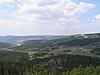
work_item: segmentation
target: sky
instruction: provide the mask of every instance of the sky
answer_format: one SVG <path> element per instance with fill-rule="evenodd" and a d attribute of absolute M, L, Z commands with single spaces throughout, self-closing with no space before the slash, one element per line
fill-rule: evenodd
<path fill-rule="evenodd" d="M 100 0 L 0 0 L 0 36 L 11 35 L 66 35 L 79 34 L 92 33 L 96 33 L 100 32 Z"/>

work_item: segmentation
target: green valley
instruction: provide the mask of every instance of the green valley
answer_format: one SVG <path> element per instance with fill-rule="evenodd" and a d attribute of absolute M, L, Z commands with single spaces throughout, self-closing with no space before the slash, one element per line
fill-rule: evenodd
<path fill-rule="evenodd" d="M 0 43 L 0 67 L 1 67 L 0 71 L 0 75 L 74 75 L 73 73 L 79 73 L 81 72 L 76 72 L 80 67 L 80 65 L 82 65 L 80 70 L 78 71 L 82 70 L 83 75 L 84 75 L 87 73 L 87 69 L 90 68 L 94 69 L 93 71 L 89 69 L 91 71 L 92 71 L 89 75 L 93 72 L 93 75 L 99 75 L 99 72 L 97 72 L 99 69 L 98 70 L 96 69 L 100 67 L 100 34 L 86 34 L 82 35 L 79 35 L 65 36 L 61 38 L 52 39 L 46 40 L 26 40 L 21 42 L 13 43 Z M 16 44 L 20 44 L 21 45 L 16 45 Z M 75 74 L 77 75 L 79 74 Z"/>

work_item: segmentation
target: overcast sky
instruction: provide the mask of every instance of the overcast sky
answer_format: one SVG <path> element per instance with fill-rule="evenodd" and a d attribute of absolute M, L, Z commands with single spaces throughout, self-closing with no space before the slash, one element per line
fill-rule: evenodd
<path fill-rule="evenodd" d="M 100 0 L 0 0 L 0 35 L 64 35 L 84 33 L 89 33 L 100 32 Z"/>

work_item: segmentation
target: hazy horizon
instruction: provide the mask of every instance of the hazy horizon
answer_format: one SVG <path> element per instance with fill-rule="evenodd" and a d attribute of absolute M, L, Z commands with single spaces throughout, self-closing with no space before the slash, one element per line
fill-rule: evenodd
<path fill-rule="evenodd" d="M 0 0 L 0 36 L 22 36 L 39 35 L 69 35 L 82 34 L 95 33 L 99 33 L 100 31 L 100 0 Z"/>
<path fill-rule="evenodd" d="M 25 35 L 13 35 L 15 34 L 11 35 L 0 35 L 1 36 L 67 36 L 76 35 L 81 34 L 79 35 L 84 34 L 95 34 L 100 33 L 100 32 L 91 32 L 87 33 L 82 33 L 70 34 L 50 34 L 52 35 L 48 34 L 44 35 L 37 34 Z"/>

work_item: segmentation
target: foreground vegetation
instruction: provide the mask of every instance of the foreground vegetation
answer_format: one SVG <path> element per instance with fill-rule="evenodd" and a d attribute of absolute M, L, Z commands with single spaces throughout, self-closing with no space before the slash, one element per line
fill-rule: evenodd
<path fill-rule="evenodd" d="M 85 56 L 75 55 L 61 54 L 53 55 L 55 54 L 41 53 L 36 53 L 32 54 L 21 52 L 16 52 L 4 51 L 0 51 L 0 75 L 100 75 L 100 58 Z"/>
<path fill-rule="evenodd" d="M 51 70 L 46 68 L 42 66 L 37 64 L 38 65 L 34 65 L 33 67 L 17 66 L 16 64 L 4 64 L 0 65 L 0 75 L 100 75 L 100 66 L 94 67 L 91 65 L 84 68 L 81 64 L 79 67 L 74 67 L 72 70 L 66 71 L 59 72 L 61 71 Z"/>

